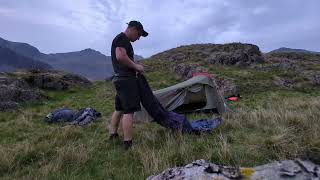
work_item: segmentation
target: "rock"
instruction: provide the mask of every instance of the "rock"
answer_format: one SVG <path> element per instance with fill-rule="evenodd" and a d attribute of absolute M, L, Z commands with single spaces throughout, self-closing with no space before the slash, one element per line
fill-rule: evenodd
<path fill-rule="evenodd" d="M 283 176 L 288 176 L 293 177 L 297 174 L 302 171 L 301 167 L 296 163 L 294 161 L 290 160 L 291 161 L 285 161 L 281 163 L 280 171 L 281 169 L 280 175 Z"/>
<path fill-rule="evenodd" d="M 308 79 L 312 85 L 319 86 L 320 84 L 320 72 L 318 71 L 303 71 L 301 74 L 304 78 Z"/>
<path fill-rule="evenodd" d="M 187 59 L 187 56 L 183 53 L 178 53 L 176 54 L 175 54 L 169 57 L 169 60 L 172 61 L 182 61 Z"/>
<path fill-rule="evenodd" d="M 320 72 L 319 74 L 315 74 L 313 77 L 313 81 L 312 79 L 313 84 L 318 85 L 320 85 Z"/>
<path fill-rule="evenodd" d="M 43 89 L 60 90 L 65 90 L 73 87 L 80 86 L 90 86 L 92 83 L 84 77 L 78 75 L 66 73 L 58 71 L 50 70 L 29 70 L 25 71 L 20 71 L 12 73 L 0 73 L 0 110 L 17 109 L 20 103 L 32 103 L 41 101 L 44 96 L 40 92 L 39 88 Z"/>
<path fill-rule="evenodd" d="M 65 90 L 78 86 L 91 86 L 92 84 L 89 80 L 82 76 L 65 72 L 52 70 L 32 70 L 30 71 L 22 71 L 15 73 L 18 77 L 19 76 L 26 81 L 29 85 L 43 89 L 56 90 Z"/>
<path fill-rule="evenodd" d="M 280 87 L 289 88 L 293 88 L 299 85 L 300 82 L 307 81 L 311 84 L 315 86 L 320 86 L 320 72 L 316 68 L 319 63 L 318 56 L 313 55 L 307 55 L 292 53 L 286 53 L 282 54 L 269 54 L 263 55 L 266 63 L 260 64 L 253 64 L 249 67 L 260 71 L 270 72 L 275 71 L 280 71 L 286 73 L 291 73 L 296 74 L 305 78 L 296 81 L 291 78 L 281 77 L 274 76 L 274 83 Z"/>
<path fill-rule="evenodd" d="M 189 72 L 194 71 L 195 67 L 192 66 L 188 64 L 178 64 L 178 65 L 174 67 L 174 72 L 181 76 L 185 78 L 189 78 L 190 74 L 191 74 L 192 77 L 192 74 Z"/>
<path fill-rule="evenodd" d="M 220 52 L 212 54 L 209 58 L 206 59 L 209 63 L 214 64 L 231 65 L 235 65 L 246 66 L 256 61 L 255 59 L 251 59 L 251 57 L 247 54 L 243 52 L 239 51 L 237 52 L 239 53 L 232 53 Z"/>
<path fill-rule="evenodd" d="M 263 62 L 264 60 L 258 47 L 258 46 L 252 44 L 234 43 L 227 44 L 196 44 L 185 46 L 181 46 L 155 55 L 150 58 L 157 59 L 165 61 L 175 61 L 177 62 L 193 60 L 194 62 L 198 60 L 208 62 L 212 64 L 235 65 L 241 66 L 245 66 L 249 65 L 253 63 Z"/>
<path fill-rule="evenodd" d="M 313 62 L 318 61 L 315 63 L 319 62 L 320 58 L 320 54 L 312 54 L 296 52 L 291 52 L 273 53 L 271 53 L 273 52 L 265 54 L 265 56 L 267 61 L 271 60 L 273 61 L 284 60 L 295 61 L 297 62 L 306 60 L 310 62 Z"/>
<path fill-rule="evenodd" d="M 256 63 L 263 62 L 263 58 L 259 49 L 257 46 L 248 44 L 233 43 L 231 44 L 222 45 L 220 50 L 216 52 L 212 52 L 208 58 L 206 58 L 207 61 L 212 64 L 234 65 L 243 66 L 247 66 L 253 63 Z"/>
<path fill-rule="evenodd" d="M 300 166 L 304 168 L 307 172 L 312 173 L 317 173 L 318 171 L 317 172 L 315 164 L 309 161 L 303 161 L 299 159 L 298 158 L 297 162 Z M 318 175 L 319 177 L 320 175 L 320 174 Z"/>
<path fill-rule="evenodd" d="M 173 69 L 175 73 L 176 73 L 185 79 L 188 79 L 192 77 L 194 73 L 205 72 L 207 72 L 207 69 L 197 64 L 191 64 L 181 63 L 179 64 L 173 67 L 175 68 Z"/>
<path fill-rule="evenodd" d="M 229 79 L 225 79 L 220 77 L 213 77 L 218 87 L 218 91 L 222 94 L 224 98 L 226 98 L 234 96 L 240 96 L 240 92 L 239 88 L 233 81 Z"/>
<path fill-rule="evenodd" d="M 255 64 L 251 65 L 251 68 L 262 71 L 268 72 L 276 70 L 289 71 L 300 72 L 304 70 L 298 65 L 291 62 L 280 62 L 278 63 L 263 64 Z"/>
<path fill-rule="evenodd" d="M 191 163 L 183 167 L 170 168 L 164 171 L 158 175 L 151 176 L 146 179 L 151 180 L 165 180 L 169 179 L 174 180 L 178 180 L 182 179 L 189 180 L 196 180 L 219 179 L 223 180 L 238 179 L 262 179 L 279 180 L 290 179 L 294 180 L 307 179 L 319 179 L 320 175 L 319 172 L 320 166 L 315 164 L 310 161 L 304 161 L 299 159 L 297 160 L 291 160 L 275 162 L 270 163 L 265 165 L 259 166 L 252 168 L 245 168 L 219 165 L 202 160 L 198 160 Z"/>
<path fill-rule="evenodd" d="M 19 106 L 20 105 L 16 102 L 11 101 L 1 102 L 0 100 L 0 111 L 13 110 L 17 110 Z"/>
<path fill-rule="evenodd" d="M 293 79 L 282 77 L 274 76 L 274 82 L 273 80 L 274 84 L 275 84 L 280 87 L 285 88 L 292 88 L 294 87 L 296 83 Z"/>
<path fill-rule="evenodd" d="M 33 88 L 28 85 L 25 81 L 18 78 L 10 74 L 5 73 L 1 73 L 0 76 L 0 110 L 17 109 L 20 103 L 32 103 L 40 101 L 42 98 L 42 96 L 40 92 L 37 88 Z"/>
<path fill-rule="evenodd" d="M 316 66 L 320 63 L 320 55 L 309 55 L 302 53 L 268 53 L 263 55 L 264 61 L 266 63 L 260 64 L 252 64 L 251 67 L 252 68 L 263 71 L 272 71 L 276 70 L 287 71 L 291 71 L 296 73 L 299 74 L 307 70 L 308 68 Z"/>

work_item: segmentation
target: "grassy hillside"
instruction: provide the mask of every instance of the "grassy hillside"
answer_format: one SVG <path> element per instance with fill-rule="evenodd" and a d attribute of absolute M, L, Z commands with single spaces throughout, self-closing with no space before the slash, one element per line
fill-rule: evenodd
<path fill-rule="evenodd" d="M 318 120 L 320 106 L 319 93 L 307 93 L 296 91 L 266 89 L 265 91 L 248 91 L 239 102 L 230 105 L 235 109 L 236 113 L 224 115 L 225 123 L 211 135 L 194 136 L 171 133 L 155 124 L 135 124 L 135 148 L 129 152 L 124 152 L 121 147 L 121 142 L 114 144 L 106 143 L 107 132 L 106 127 L 110 120 L 110 115 L 113 110 L 114 89 L 110 83 L 97 82 L 92 89 L 73 90 L 66 92 L 46 92 L 51 99 L 40 104 L 35 104 L 31 107 L 25 107 L 20 113 L 1 113 L 0 126 L 0 150 L 2 155 L 0 159 L 0 174 L 3 179 L 21 178 L 84 179 L 92 178 L 103 179 L 140 179 L 169 167 L 181 165 L 196 159 L 203 158 L 218 163 L 251 166 L 267 162 L 271 160 L 293 158 L 304 154 L 309 151 L 316 153 L 320 151 L 320 128 Z M 63 106 L 77 109 L 88 105 L 103 113 L 103 118 L 87 128 L 72 127 L 59 125 L 49 125 L 43 122 L 42 118 L 53 109 Z M 165 87 L 180 80 L 165 73 L 156 72 L 147 75 L 154 89 Z M 230 76 L 240 76 L 245 79 L 251 73 L 235 69 L 221 68 L 220 74 L 226 73 Z M 207 114 L 188 115 L 192 119 L 212 116 Z M 254 82 L 259 84 L 263 80 Z"/>
<path fill-rule="evenodd" d="M 107 142 L 108 132 L 107 128 L 113 108 L 115 91 L 110 82 L 96 82 L 93 88 L 85 89 L 75 89 L 63 92 L 45 91 L 49 99 L 41 103 L 25 106 L 20 112 L 0 112 L 0 179 L 143 179 L 152 174 L 158 173 L 169 167 L 182 165 L 197 159 L 203 159 L 221 164 L 245 166 L 256 166 L 273 160 L 288 159 L 309 156 L 319 161 L 320 153 L 320 90 L 307 83 L 291 89 L 279 88 L 273 84 L 273 75 L 299 77 L 289 72 L 276 71 L 264 72 L 255 69 L 207 64 L 201 61 L 200 63 L 216 76 L 233 79 L 239 87 L 242 97 L 238 102 L 229 104 L 235 112 L 223 115 L 224 123 L 211 134 L 205 134 L 200 136 L 186 135 L 170 132 L 154 123 L 145 123 L 135 124 L 134 131 L 134 148 L 128 152 L 123 151 L 121 141 L 113 143 Z M 103 114 L 102 118 L 86 128 L 67 126 L 60 124 L 47 124 L 43 121 L 43 117 L 52 110 L 63 106 L 76 109 L 88 106 L 95 108 Z M 169 71 L 170 64 L 156 61 L 145 61 L 146 66 L 154 71 L 145 74 L 154 90 L 169 86 L 182 80 Z M 190 114 L 188 119 L 211 118 L 216 114 Z M 304 83 L 303 79 L 299 82 Z"/>

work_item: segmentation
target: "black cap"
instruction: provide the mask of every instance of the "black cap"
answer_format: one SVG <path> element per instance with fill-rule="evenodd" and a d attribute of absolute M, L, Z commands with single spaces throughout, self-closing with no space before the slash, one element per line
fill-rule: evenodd
<path fill-rule="evenodd" d="M 140 30 L 141 35 L 144 37 L 148 36 L 148 32 L 147 32 L 143 29 L 143 25 L 138 21 L 131 21 L 128 23 L 127 24 L 132 27 L 136 27 L 139 32 Z"/>

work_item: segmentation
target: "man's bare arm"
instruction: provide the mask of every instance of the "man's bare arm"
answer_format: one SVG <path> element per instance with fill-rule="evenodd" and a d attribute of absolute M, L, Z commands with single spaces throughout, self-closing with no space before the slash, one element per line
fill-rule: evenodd
<path fill-rule="evenodd" d="M 128 56 L 125 49 L 121 47 L 116 47 L 116 57 L 119 62 L 129 67 L 130 68 L 135 69 L 135 64 Z"/>
<path fill-rule="evenodd" d="M 119 62 L 129 67 L 130 68 L 135 70 L 139 72 L 143 72 L 144 70 L 143 66 L 139 64 L 137 64 L 130 59 L 127 54 L 125 49 L 121 47 L 116 47 L 116 57 Z"/>

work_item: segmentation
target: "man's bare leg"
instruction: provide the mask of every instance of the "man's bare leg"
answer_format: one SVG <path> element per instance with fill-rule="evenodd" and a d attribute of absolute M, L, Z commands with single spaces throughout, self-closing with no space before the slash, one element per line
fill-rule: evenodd
<path fill-rule="evenodd" d="M 124 141 L 130 141 L 132 140 L 133 124 L 133 113 L 129 114 L 124 114 L 122 120 L 122 126 L 124 134 Z"/>
<path fill-rule="evenodd" d="M 113 115 L 112 116 L 111 124 L 110 129 L 110 134 L 117 134 L 120 121 L 122 113 L 121 111 L 114 111 Z"/>

